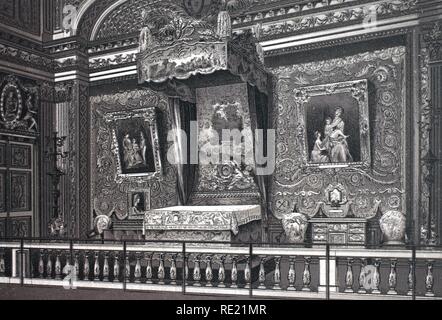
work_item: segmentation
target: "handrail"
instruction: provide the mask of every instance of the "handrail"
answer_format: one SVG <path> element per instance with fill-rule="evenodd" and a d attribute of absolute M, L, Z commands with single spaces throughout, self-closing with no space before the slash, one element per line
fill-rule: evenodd
<path fill-rule="evenodd" d="M 190 241 L 176 240 L 147 240 L 135 239 L 113 240 L 107 239 L 65 238 L 59 239 L 55 238 L 35 237 L 4 237 L 0 239 L 0 244 L 4 243 L 25 241 L 35 241 L 53 243 L 69 243 L 70 241 L 80 243 L 93 243 L 102 245 L 109 244 L 121 244 L 125 242 L 128 244 L 175 244 L 181 246 L 184 242 L 188 244 L 212 244 L 242 246 L 247 247 L 251 244 L 255 246 L 263 247 L 267 246 L 271 247 L 286 248 L 314 248 L 322 245 L 315 245 L 311 243 L 298 244 L 263 242 L 244 242 L 238 243 L 226 241 L 206 241 L 194 240 Z M 351 245 L 347 246 L 336 244 L 329 244 L 331 251 L 334 248 L 344 248 L 357 250 L 363 248 L 367 250 L 373 250 L 386 249 L 395 251 L 400 250 L 412 250 L 412 248 L 416 248 L 418 250 L 426 250 L 431 251 L 438 250 L 442 250 L 442 245 L 401 244 L 403 245 L 393 244 L 384 244 L 374 247 L 370 245 Z"/>

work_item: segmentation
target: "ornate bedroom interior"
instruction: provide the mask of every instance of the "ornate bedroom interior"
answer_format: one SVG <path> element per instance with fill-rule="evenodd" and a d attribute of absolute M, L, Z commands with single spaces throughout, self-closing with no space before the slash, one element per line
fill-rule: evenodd
<path fill-rule="evenodd" d="M 2 0 L 0 16 L 0 283 L 61 286 L 67 274 L 97 283 L 132 286 L 134 290 L 180 290 L 188 276 L 188 292 L 294 298 L 357 298 L 363 294 L 372 298 L 431 299 L 442 297 L 442 189 L 442 123 L 442 1 L 436 0 Z M 223 135 L 226 130 L 241 132 L 238 145 L 244 155 L 212 158 L 234 147 L 235 137 Z M 367 269 L 375 274 L 373 283 L 366 284 Z"/>

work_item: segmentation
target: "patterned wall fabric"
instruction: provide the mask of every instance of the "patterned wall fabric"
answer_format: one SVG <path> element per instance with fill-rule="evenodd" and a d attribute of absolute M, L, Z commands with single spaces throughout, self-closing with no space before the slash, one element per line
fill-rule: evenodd
<path fill-rule="evenodd" d="M 405 138 L 405 47 L 395 47 L 386 49 L 366 52 L 346 57 L 287 66 L 277 67 L 272 70 L 277 76 L 275 91 L 275 105 L 277 112 L 275 116 L 275 127 L 277 131 L 277 140 L 276 171 L 274 175 L 272 187 L 272 200 L 273 212 L 279 219 L 283 213 L 291 212 L 296 203 L 301 212 L 314 216 L 316 203 L 325 199 L 324 191 L 331 183 L 341 183 L 347 191 L 348 197 L 353 203 L 356 216 L 366 217 L 371 214 L 376 201 L 381 201 L 381 210 L 405 210 L 405 154 L 404 150 Z M 372 157 L 370 169 L 353 168 L 350 164 L 349 168 L 323 169 L 305 167 L 303 157 L 305 153 L 303 139 L 306 139 L 303 128 L 300 124 L 300 115 L 294 101 L 294 89 L 314 85 L 357 80 L 355 79 L 367 79 L 369 83 L 370 136 Z"/>

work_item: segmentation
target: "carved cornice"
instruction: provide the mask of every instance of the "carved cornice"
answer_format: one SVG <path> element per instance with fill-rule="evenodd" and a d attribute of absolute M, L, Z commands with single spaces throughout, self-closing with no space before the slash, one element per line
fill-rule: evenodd
<path fill-rule="evenodd" d="M 253 23 L 245 24 L 245 26 L 252 24 L 263 23 L 261 34 L 261 41 L 269 40 L 273 39 L 327 29 L 337 27 L 359 24 L 366 20 L 375 12 L 378 20 L 414 13 L 418 11 L 417 0 L 395 0 L 393 1 L 386 1 L 373 4 L 369 6 L 364 2 L 357 6 L 350 8 L 340 7 L 338 9 L 324 13 L 320 12 L 306 14 L 302 11 L 291 14 L 295 16 L 287 20 L 283 17 L 277 17 L 278 21 L 267 23 L 264 18 L 263 21 L 254 20 Z M 243 26 L 235 25 L 236 28 L 241 29 Z"/>
<path fill-rule="evenodd" d="M 36 53 L 32 51 L 18 48 L 5 44 L 0 43 L 0 57 L 2 60 L 10 62 L 48 72 L 59 72 L 74 69 L 87 70 L 89 66 L 86 59 L 77 56 L 65 58 L 55 59 L 44 53 Z M 77 52 L 72 53 L 76 54 Z"/>
<path fill-rule="evenodd" d="M 362 42 L 374 39 L 386 38 L 391 36 L 404 35 L 410 33 L 412 28 L 399 28 L 385 31 L 377 32 L 355 36 L 331 40 L 312 43 L 303 45 L 293 46 L 288 47 L 279 49 L 271 50 L 265 52 L 265 56 L 268 57 L 288 54 L 298 52 L 307 51 L 329 47 L 353 43 Z"/>
<path fill-rule="evenodd" d="M 56 83 L 56 84 L 48 82 L 43 82 L 40 87 L 41 91 L 41 100 L 48 102 L 58 103 L 71 101 L 73 96 L 73 90 L 75 83 L 74 81 L 67 81 L 65 82 Z"/>
<path fill-rule="evenodd" d="M 0 43 L 0 55 L 1 59 L 7 61 L 17 63 L 23 66 L 28 66 L 36 68 L 41 70 L 48 71 L 53 71 L 54 67 L 53 60 L 48 57 L 44 55 L 40 55 L 32 52 L 28 50 L 24 50 Z"/>
<path fill-rule="evenodd" d="M 89 63 L 89 67 L 92 69 L 98 69 L 109 68 L 115 66 L 119 66 L 128 64 L 132 64 L 136 63 L 137 54 L 135 53 L 124 53 L 120 54 L 116 54 L 113 56 L 105 58 L 99 58 L 93 59 Z"/>

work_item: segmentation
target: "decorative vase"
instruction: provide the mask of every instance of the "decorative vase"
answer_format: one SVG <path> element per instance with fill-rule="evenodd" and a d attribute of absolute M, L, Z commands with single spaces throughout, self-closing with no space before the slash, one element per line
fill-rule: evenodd
<path fill-rule="evenodd" d="M 300 213 L 293 212 L 288 214 L 283 215 L 282 224 L 286 236 L 287 242 L 295 244 L 301 244 L 305 242 L 306 233 L 308 225 L 308 219 L 304 214 Z"/>
<path fill-rule="evenodd" d="M 379 221 L 381 230 L 383 234 L 384 238 L 384 244 L 403 244 L 405 239 L 406 219 L 403 213 L 396 211 L 388 211 L 381 217 Z"/>

